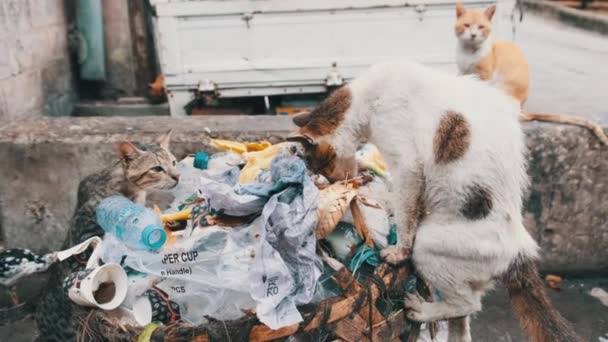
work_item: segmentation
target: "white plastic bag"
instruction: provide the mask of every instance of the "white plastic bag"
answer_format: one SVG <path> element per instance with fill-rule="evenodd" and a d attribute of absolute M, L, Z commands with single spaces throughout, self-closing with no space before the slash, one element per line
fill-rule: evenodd
<path fill-rule="evenodd" d="M 144 273 L 164 279 L 162 283 L 166 292 L 171 294 L 171 299 L 183 307 L 182 317 L 192 324 L 201 324 L 205 315 L 220 319 L 234 319 L 242 316 L 240 310 L 254 307 L 257 301 L 257 311 L 265 312 L 259 308 L 268 308 L 271 315 L 276 306 L 271 297 L 258 298 L 255 303 L 250 295 L 251 287 L 262 283 L 261 275 L 255 284 L 251 283 L 251 265 L 256 255 L 256 245 L 262 243 L 251 234 L 255 234 L 255 221 L 252 227 L 225 228 L 209 227 L 197 231 L 191 238 L 178 241 L 170 248 L 157 253 L 131 250 L 126 247 L 116 238 L 109 234 L 105 237 L 102 257 L 104 261 L 123 261 L 123 265 Z M 266 269 L 272 277 L 272 281 L 283 288 L 290 290 L 292 286 L 291 274 L 278 253 L 274 254 L 264 260 Z"/>

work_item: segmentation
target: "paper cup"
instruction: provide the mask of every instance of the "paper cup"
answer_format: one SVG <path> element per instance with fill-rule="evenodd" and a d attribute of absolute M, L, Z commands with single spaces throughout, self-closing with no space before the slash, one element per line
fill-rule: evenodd
<path fill-rule="evenodd" d="M 70 274 L 64 281 L 64 290 L 69 298 L 75 303 L 82 306 L 97 307 L 104 310 L 112 310 L 118 307 L 122 303 L 126 296 L 128 287 L 127 282 L 127 275 L 120 265 L 111 263 L 92 269 L 88 269 Z"/>
<path fill-rule="evenodd" d="M 133 307 L 133 313 L 136 321 L 142 326 L 144 326 L 152 322 L 159 322 L 165 324 L 177 321 L 181 318 L 179 305 L 169 299 L 167 293 L 156 287 L 152 287 L 151 289 L 146 291 L 135 303 Z"/>

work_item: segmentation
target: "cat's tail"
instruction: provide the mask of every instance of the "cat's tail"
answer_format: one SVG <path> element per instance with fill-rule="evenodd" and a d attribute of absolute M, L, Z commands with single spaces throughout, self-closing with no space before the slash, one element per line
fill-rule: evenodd
<path fill-rule="evenodd" d="M 513 309 L 520 322 L 521 327 L 528 336 L 530 342 L 580 342 L 582 340 L 574 331 L 570 323 L 564 319 L 561 315 L 552 305 L 545 291 L 544 285 L 538 273 L 535 259 L 529 257 L 519 256 L 511 265 L 503 277 L 503 281 L 508 291 Z"/>
<path fill-rule="evenodd" d="M 585 118 L 564 114 L 542 113 L 533 113 L 522 110 L 520 116 L 523 120 L 528 121 L 536 120 L 540 121 L 561 123 L 580 126 L 591 130 L 604 145 L 608 145 L 608 138 L 605 133 L 602 127 L 597 123 L 591 120 Z"/>

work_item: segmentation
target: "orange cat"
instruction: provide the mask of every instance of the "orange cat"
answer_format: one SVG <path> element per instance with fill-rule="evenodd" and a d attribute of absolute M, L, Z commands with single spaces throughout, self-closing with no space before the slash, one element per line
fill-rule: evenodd
<path fill-rule="evenodd" d="M 493 40 L 491 21 L 497 7 L 492 6 L 483 11 L 465 9 L 462 3 L 457 3 L 456 8 L 457 20 L 455 26 L 455 33 L 458 40 L 457 54 L 456 61 L 461 74 L 476 74 L 483 80 L 494 84 L 519 101 L 522 106 L 528 98 L 529 84 L 529 73 L 527 60 L 521 49 L 509 41 Z M 600 125 L 583 118 L 561 114 L 532 113 L 522 110 L 520 118 L 527 121 L 536 120 L 578 125 L 585 127 L 593 131 L 603 144 L 608 145 L 608 139 Z"/>

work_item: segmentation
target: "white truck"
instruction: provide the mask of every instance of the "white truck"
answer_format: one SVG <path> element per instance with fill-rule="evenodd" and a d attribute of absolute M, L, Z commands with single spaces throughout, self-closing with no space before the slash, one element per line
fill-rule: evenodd
<path fill-rule="evenodd" d="M 322 97 L 327 91 L 348 81 L 373 64 L 390 60 L 408 59 L 456 72 L 454 27 L 455 17 L 455 0 L 201 0 L 151 0 L 155 13 L 155 40 L 161 68 L 169 95 L 171 115 L 180 116 L 190 114 L 192 103 L 216 106 L 224 101 L 251 104 L 257 100 L 265 113 L 278 112 L 277 108 L 289 106 L 289 99 L 301 104 Z M 494 20 L 494 34 L 503 39 L 515 39 L 515 26 L 521 17 L 516 0 L 463 0 L 464 6 L 481 8 L 496 4 L 497 10 Z"/>

